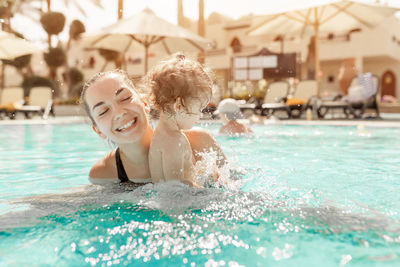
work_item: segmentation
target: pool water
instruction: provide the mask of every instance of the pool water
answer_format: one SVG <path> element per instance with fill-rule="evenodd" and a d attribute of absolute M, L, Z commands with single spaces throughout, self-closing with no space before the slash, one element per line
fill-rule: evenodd
<path fill-rule="evenodd" d="M 134 190 L 116 185 L 104 188 L 88 184 L 87 176 L 90 167 L 111 148 L 91 131 L 89 125 L 44 125 L 0 126 L 0 266 L 44 265 L 67 266 L 111 266 L 115 265 L 154 266 L 343 266 L 399 266 L 400 262 L 400 151 L 400 129 L 393 128 L 310 126 L 252 126 L 254 134 L 246 137 L 218 136 L 218 125 L 202 125 L 214 135 L 226 154 L 235 173 L 228 188 L 193 189 L 178 183 L 150 184 Z"/>

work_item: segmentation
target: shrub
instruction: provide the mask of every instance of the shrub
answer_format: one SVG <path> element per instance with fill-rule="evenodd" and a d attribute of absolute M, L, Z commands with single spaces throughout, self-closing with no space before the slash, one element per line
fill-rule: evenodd
<path fill-rule="evenodd" d="M 74 67 L 72 68 L 70 68 L 68 73 L 66 74 L 69 75 L 70 83 L 70 88 L 72 88 L 76 85 L 84 80 L 84 76 L 82 72 L 78 69 Z"/>
<path fill-rule="evenodd" d="M 46 53 L 44 53 L 44 59 L 48 66 L 53 67 L 59 67 L 65 64 L 66 60 L 66 55 L 63 49 L 59 47 L 55 47 L 57 48 L 50 48 L 48 52 Z"/>
<path fill-rule="evenodd" d="M 41 16 L 40 21 L 42 25 L 46 32 L 50 35 L 54 34 L 55 35 L 59 34 L 63 30 L 65 23 L 65 19 L 66 21 L 64 14 L 63 14 L 59 12 L 50 12 L 52 11 L 45 13 Z"/>
<path fill-rule="evenodd" d="M 73 20 L 70 26 L 69 33 L 71 39 L 75 39 L 76 40 L 79 36 L 81 34 L 85 32 L 85 27 L 83 23 L 79 20 Z"/>
<path fill-rule="evenodd" d="M 3 0 L 1 1 L 0 2 L 0 18 L 5 18 L 11 15 L 11 9 L 14 3 L 14 1 L 12 0 Z"/>

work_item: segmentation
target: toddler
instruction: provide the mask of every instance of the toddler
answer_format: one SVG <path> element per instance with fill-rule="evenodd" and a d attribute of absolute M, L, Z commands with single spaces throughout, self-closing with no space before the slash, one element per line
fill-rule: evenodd
<path fill-rule="evenodd" d="M 184 54 L 178 53 L 171 59 L 161 63 L 153 68 L 147 75 L 146 80 L 151 89 L 151 96 L 154 108 L 160 112 L 159 120 L 154 132 L 149 152 L 149 163 L 151 176 L 153 183 L 172 180 L 179 180 L 182 182 L 194 187 L 199 187 L 196 183 L 196 172 L 194 167 L 195 163 L 194 156 L 189 142 L 183 131 L 191 128 L 198 120 L 202 111 L 211 99 L 213 81 L 209 73 L 199 62 L 185 58 Z"/>

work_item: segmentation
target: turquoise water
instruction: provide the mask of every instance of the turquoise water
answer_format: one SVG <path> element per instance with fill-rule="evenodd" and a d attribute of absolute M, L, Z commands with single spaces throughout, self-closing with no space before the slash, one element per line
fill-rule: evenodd
<path fill-rule="evenodd" d="M 305 266 L 399 266 L 400 259 L 400 129 L 315 126 L 253 126 L 254 135 L 246 137 L 226 137 L 217 135 L 218 125 L 205 126 L 217 138 L 235 170 L 229 189 L 219 188 L 194 189 L 175 183 L 148 185 L 135 190 L 113 186 L 105 188 L 89 185 L 87 178 L 90 166 L 111 148 L 93 133 L 88 125 L 27 125 L 23 126 L 0 126 L 0 266 L 42 265 L 69 266 L 111 265 L 158 266 Z"/>

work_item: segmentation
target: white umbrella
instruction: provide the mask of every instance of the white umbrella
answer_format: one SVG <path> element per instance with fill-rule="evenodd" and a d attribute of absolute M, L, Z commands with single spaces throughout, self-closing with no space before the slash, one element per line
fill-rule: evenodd
<path fill-rule="evenodd" d="M 0 59 L 11 60 L 21 56 L 37 53 L 41 51 L 41 49 L 30 43 L 24 39 L 18 37 L 10 33 L 4 32 L 5 31 L 0 31 Z"/>
<path fill-rule="evenodd" d="M 304 2 L 304 8 L 296 10 L 289 9 L 285 12 L 282 11 L 278 13 L 266 15 L 264 21 L 252 27 L 248 32 L 249 35 L 275 35 L 279 34 L 290 35 L 299 35 L 302 37 L 306 35 L 315 35 L 315 79 L 319 81 L 320 64 L 319 59 L 319 46 L 318 37 L 320 33 L 340 33 L 347 32 L 352 29 L 359 28 L 371 27 L 375 26 L 381 22 L 386 18 L 392 15 L 400 9 L 374 4 L 368 4 L 350 0 L 327 0 L 311 1 L 298 0 Z"/>
<path fill-rule="evenodd" d="M 0 60 L 12 60 L 18 57 L 31 54 L 37 53 L 41 51 L 41 49 L 30 43 L 24 39 L 18 37 L 13 34 L 5 32 L 0 30 Z M 1 87 L 4 87 L 5 80 L 4 75 L 5 65 L 6 64 L 2 63 L 1 72 L 0 77 L 1 75 Z"/>
<path fill-rule="evenodd" d="M 90 34 L 88 38 L 92 39 L 92 47 L 112 50 L 124 53 L 128 51 L 145 51 L 145 72 L 147 72 L 147 56 L 150 45 L 152 51 L 157 51 L 169 54 L 180 51 L 185 52 L 203 52 L 210 42 L 207 40 L 182 27 L 172 24 L 158 17 L 149 9 L 145 9 L 140 13 L 129 18 L 121 20 L 114 24 L 104 28 L 96 34 Z"/>

